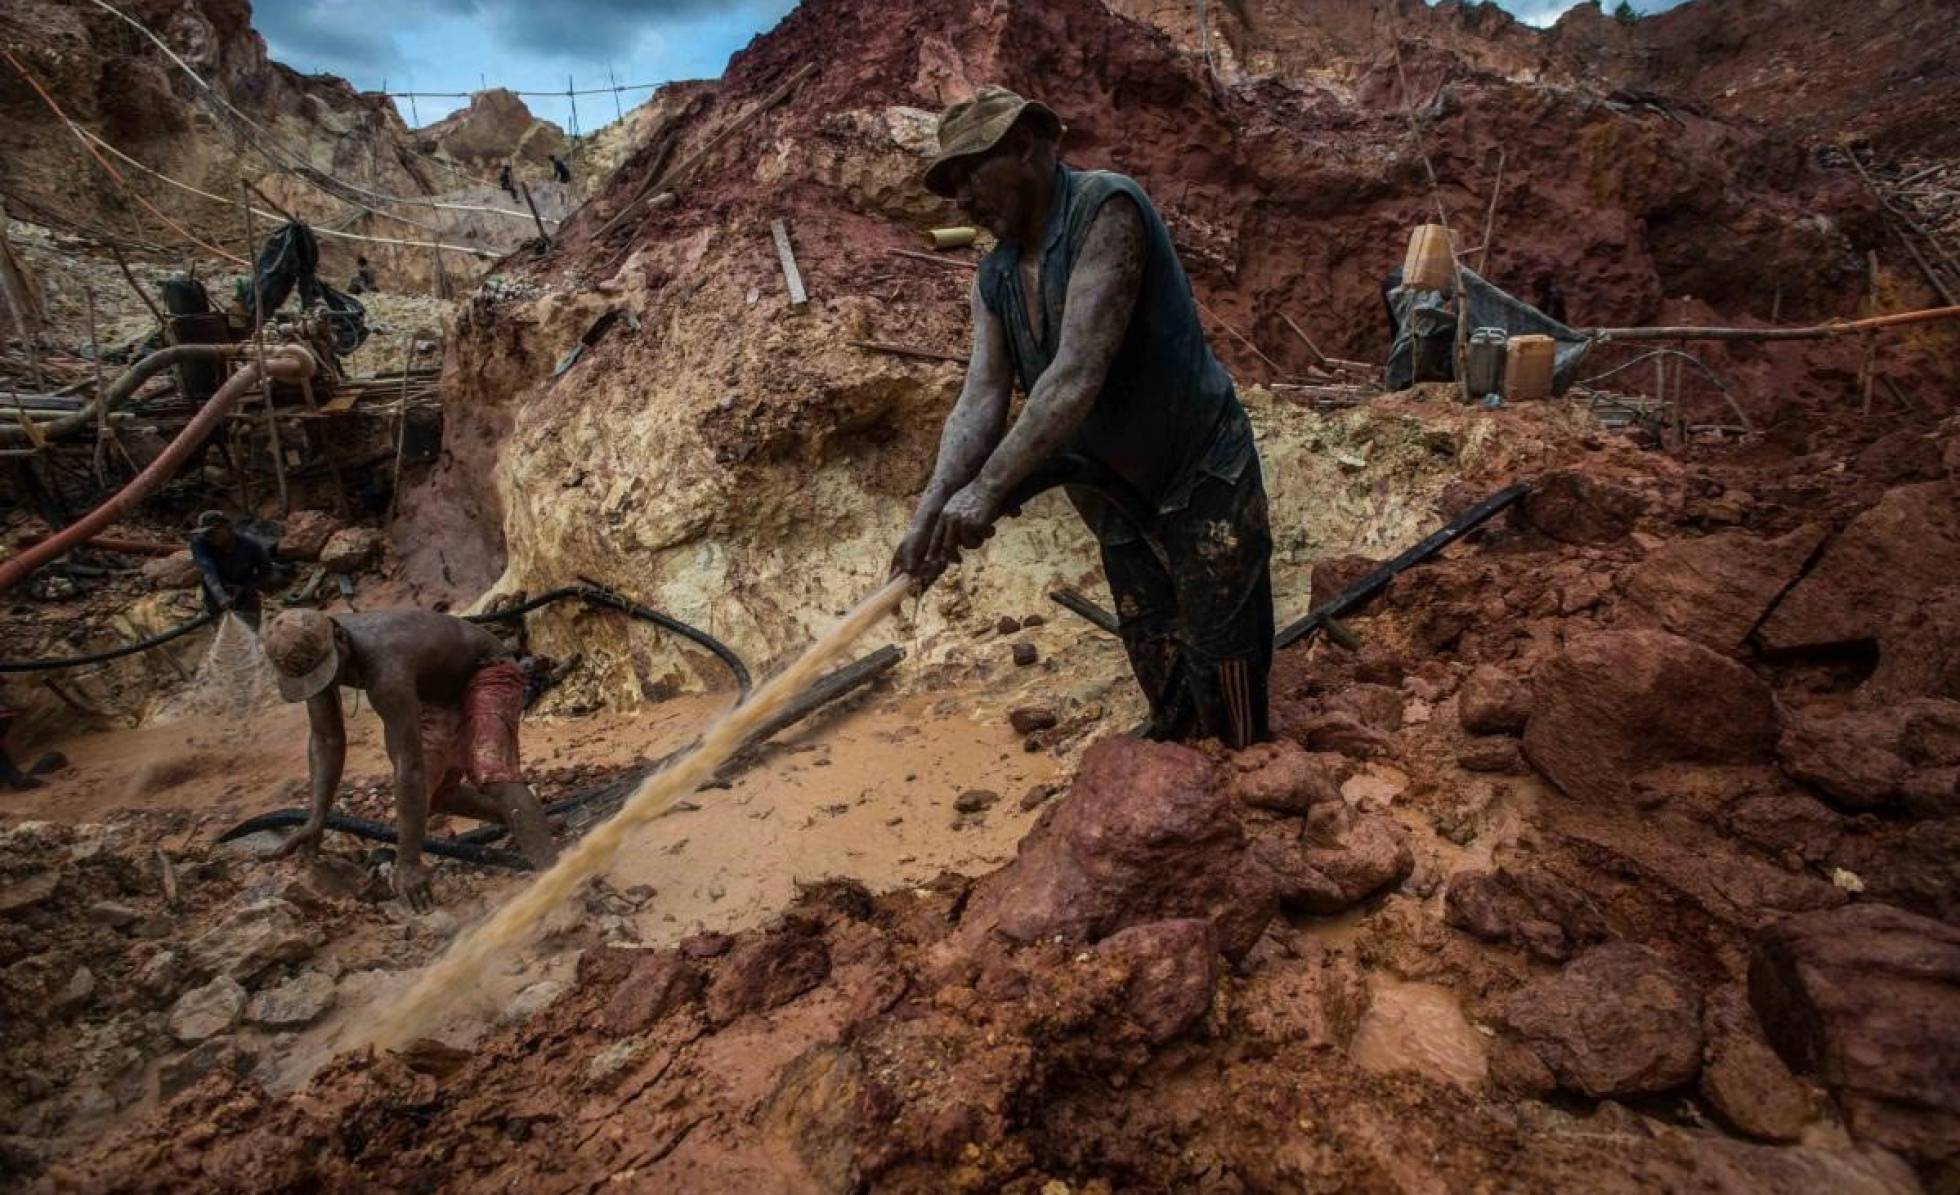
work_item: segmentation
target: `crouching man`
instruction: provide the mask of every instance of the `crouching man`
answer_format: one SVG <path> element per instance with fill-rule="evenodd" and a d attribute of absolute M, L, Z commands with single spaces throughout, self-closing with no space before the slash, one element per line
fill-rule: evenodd
<path fill-rule="evenodd" d="M 313 610 L 289 610 L 270 621 L 261 640 L 287 701 L 307 701 L 309 720 L 310 815 L 306 823 L 278 849 L 279 856 L 316 848 L 342 775 L 346 741 L 339 686 L 365 690 L 383 722 L 386 746 L 394 771 L 399 840 L 393 880 L 396 893 L 418 911 L 433 907 L 428 874 L 420 858 L 430 812 L 456 814 L 507 825 L 523 854 L 536 869 L 550 864 L 556 852 L 544 814 L 521 775 L 518 740 L 526 680 L 504 646 L 484 628 L 452 616 L 418 609 L 329 615 Z"/>

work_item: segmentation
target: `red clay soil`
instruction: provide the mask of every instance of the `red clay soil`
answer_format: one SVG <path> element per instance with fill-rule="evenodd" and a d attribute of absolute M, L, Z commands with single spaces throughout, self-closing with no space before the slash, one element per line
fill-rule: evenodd
<path fill-rule="evenodd" d="M 758 181 L 755 164 L 783 142 L 851 145 L 842 115 L 902 106 L 935 111 L 982 81 L 999 81 L 1050 102 L 1070 125 L 1063 152 L 1073 165 L 1119 169 L 1141 179 L 1169 221 L 1200 299 L 1286 371 L 1298 373 L 1313 357 L 1280 317 L 1291 316 L 1329 353 L 1368 359 L 1386 349 L 1377 283 L 1399 260 L 1408 229 L 1435 213 L 1390 61 L 1363 61 L 1351 96 L 1298 79 L 1213 83 L 1194 55 L 1178 54 L 1157 29 L 1118 18 L 1089 0 L 991 7 L 931 6 L 895 21 L 888 7 L 857 0 L 804 4 L 734 60 L 711 102 L 631 158 L 527 274 L 586 286 L 608 277 L 633 247 L 688 244 L 706 232 L 784 217 L 797 229 L 798 261 L 814 294 L 889 293 L 898 323 L 885 337 L 956 348 L 963 342 L 964 287 L 951 270 L 893 257 L 938 210 L 946 222 L 957 214 L 910 195 L 917 216 L 894 220 L 893 200 L 817 177 Z M 1586 92 L 1537 86 L 1482 72 L 1442 45 L 1422 44 L 1405 54 L 1410 93 L 1449 216 L 1467 246 L 1478 241 L 1500 147 L 1508 160 L 1487 276 L 1526 293 L 1541 272 L 1558 275 L 1578 324 L 1621 325 L 1688 318 L 1819 320 L 1856 312 L 1864 251 L 1887 235 L 1853 173 L 1823 164 L 1787 133 L 1744 122 L 1605 104 Z M 1823 359 L 1856 370 L 1855 348 L 1769 356 L 1748 346 L 1709 357 L 1764 420 L 1823 395 L 1800 382 Z M 777 110 L 732 136 L 711 154 L 672 207 L 640 210 L 598 236 L 641 187 L 811 62 L 818 67 Z M 1271 379 L 1271 369 L 1216 323 L 1211 338 L 1242 380 Z M 754 286 L 777 287 L 773 259 L 747 253 L 732 261 Z M 737 402 L 783 402 L 760 377 L 729 387 Z M 664 279 L 663 299 L 692 295 L 698 277 Z M 1900 275 L 1899 301 L 1927 298 L 1916 278 Z M 816 46 L 850 44 L 849 58 L 829 58 Z M 1794 355 L 1807 368 L 1779 374 Z M 494 321 L 472 321 L 490 337 Z"/>
<path fill-rule="evenodd" d="M 889 1192 L 1944 1191 L 1960 1186 L 1960 885 L 1960 597 L 1947 562 L 1960 550 L 1960 421 L 1953 416 L 1951 340 L 1939 332 L 1888 350 L 1885 368 L 1913 401 L 1870 420 L 1857 415 L 1858 345 L 1736 350 L 1711 356 L 1768 437 L 1654 452 L 1602 432 L 1531 477 L 1470 474 L 1444 500 L 1438 521 L 1514 479 L 1538 483 L 1533 499 L 1394 585 L 1354 622 L 1360 651 L 1315 642 L 1281 653 L 1272 683 L 1277 743 L 1242 751 L 1104 739 L 1003 869 L 875 895 L 843 879 L 813 886 L 771 926 L 657 950 L 590 949 L 556 1002 L 475 1042 L 338 1058 L 287 1097 L 221 1066 L 142 1122 L 47 1167 L 37 1189 L 87 1192 L 308 1190 Z M 677 247 L 790 215 L 813 290 L 890 294 L 894 331 L 956 343 L 964 313 L 952 272 L 891 256 L 907 229 L 856 190 L 817 180 L 757 181 L 772 146 L 839 139 L 838 113 L 938 103 L 989 78 L 1044 96 L 1071 122 L 1071 159 L 1136 172 L 1165 208 L 1203 299 L 1290 369 L 1306 360 L 1278 317 L 1288 312 L 1348 357 L 1380 350 L 1378 278 L 1430 204 L 1382 61 L 1357 74 L 1356 98 L 1275 80 L 1215 84 L 1161 33 L 1081 0 L 892 10 L 865 0 L 811 0 L 739 57 L 703 107 L 629 163 L 543 257 L 510 264 L 516 276 L 596 286 L 638 247 L 669 303 L 693 296 Z M 1678 311 L 1738 321 L 1766 315 L 1778 283 L 1786 319 L 1850 314 L 1880 228 L 1852 181 L 1779 132 L 1697 115 L 1615 111 L 1582 95 L 1504 81 L 1435 48 L 1407 55 L 1453 222 L 1475 224 L 1491 150 L 1510 151 L 1494 278 L 1558 268 L 1582 323 L 1633 323 Z M 703 428 L 733 469 L 836 433 L 842 413 L 730 364 L 730 405 Z M 730 139 L 677 201 L 598 232 L 636 189 L 809 61 L 821 65 L 780 110 Z M 459 361 L 524 351 L 487 289 L 463 318 Z M 1534 405 L 1494 415 L 1495 434 L 1524 436 L 1571 413 Z M 732 293 L 769 280 L 773 260 L 729 253 Z M 621 371 L 646 364 L 607 344 L 590 367 Z M 1240 377 L 1266 368 L 1212 330 Z M 1886 274 L 1898 297 L 1924 298 L 1907 276 Z"/>
<path fill-rule="evenodd" d="M 1952 643 L 1950 585 L 1901 591 L 1894 620 L 1869 637 L 1814 650 L 1765 652 L 1761 626 L 1839 583 L 1826 561 L 1855 542 L 1866 513 L 1917 489 L 1960 496 L 1960 425 L 1918 429 L 1938 473 L 1895 486 L 1831 465 L 1868 456 L 1847 436 L 1818 458 L 1769 467 L 1731 449 L 1664 456 L 1605 441 L 1539 501 L 1401 580 L 1355 624 L 1363 650 L 1308 645 L 1282 654 L 1274 682 L 1278 744 L 1241 753 L 1105 739 L 1001 872 L 875 896 L 843 880 L 815 886 L 774 925 L 734 937 L 698 936 L 671 950 L 589 950 L 557 1003 L 472 1047 L 338 1059 L 287 1100 L 223 1071 L 44 1180 L 48 1189 L 103 1191 L 398 1189 L 575 1191 L 625 1182 L 666 1189 L 769 1191 L 1222 1191 L 1695 1190 L 1708 1180 L 1751 1191 L 1948 1189 L 1956 1176 L 1960 1097 L 1950 1025 L 1960 1013 L 1960 907 L 1950 861 L 1960 842 L 1960 693 L 1948 668 L 1883 670 L 1891 628 Z M 1394 1009 L 1394 983 L 1444 990 L 1485 1033 L 1467 1036 L 1480 1079 L 1359 1065 L 1357 1026 Z M 1716 539 L 1774 575 L 1752 585 L 1755 633 L 1729 643 L 1737 612 L 1675 599 L 1708 583 L 1688 548 Z M 1814 523 L 1834 528 L 1810 554 L 1747 550 Z"/>

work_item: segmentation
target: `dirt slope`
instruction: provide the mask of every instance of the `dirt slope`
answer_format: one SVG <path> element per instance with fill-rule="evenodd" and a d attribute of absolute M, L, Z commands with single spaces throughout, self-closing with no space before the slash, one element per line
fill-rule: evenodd
<path fill-rule="evenodd" d="M 1245 385 L 1303 371 L 1312 356 L 1284 321 L 1293 318 L 1330 353 L 1368 359 L 1385 348 L 1377 286 L 1412 226 L 1432 210 L 1420 155 L 1396 103 L 1392 63 L 1362 60 L 1352 87 L 1263 77 L 1215 85 L 1160 32 L 1089 2 L 936 7 L 899 26 L 874 5 L 826 0 L 804 5 L 734 61 L 721 84 L 691 91 L 541 257 L 516 256 L 460 317 L 447 385 L 453 464 L 411 502 L 401 537 L 414 583 L 466 601 L 485 587 L 534 590 L 578 574 L 601 576 L 707 626 L 759 660 L 793 647 L 874 583 L 930 462 L 939 423 L 958 385 L 958 366 L 868 352 L 850 341 L 895 342 L 957 357 L 964 350 L 966 272 L 895 255 L 956 215 L 915 186 L 933 110 L 991 78 L 1046 97 L 1069 121 L 1069 160 L 1136 174 L 1165 211 L 1208 316 L 1213 342 Z M 1822 318 L 1847 312 L 1862 248 L 1879 233 L 1861 192 L 1779 135 L 1717 119 L 1605 107 L 1576 92 L 1491 75 L 1439 48 L 1409 54 L 1408 70 L 1452 222 L 1480 227 L 1500 145 L 1510 156 L 1487 273 L 1523 290 L 1544 270 L 1559 273 L 1580 322 L 1618 324 L 1679 316 Z M 1096 567 L 1072 517 L 1054 499 L 1038 505 L 924 605 L 922 635 L 949 644 Z M 682 163 L 809 63 L 816 67 L 777 108 L 715 145 L 674 204 L 615 217 L 668 167 Z M 1714 355 L 1759 420 L 1772 422 L 1813 398 L 1762 354 Z M 1308 510 L 1329 463 L 1275 417 L 1264 449 L 1275 494 Z M 678 656 L 626 660 L 623 645 L 601 643 L 613 700 L 695 681 Z M 811 302 L 791 310 L 768 229 L 784 219 Z M 1282 566 L 1281 592 L 1300 595 L 1303 566 L 1339 541 L 1313 530 Z M 552 369 L 604 312 L 629 313 L 560 377 Z M 813 52 L 841 37 L 856 47 L 848 63 Z M 548 641 L 568 648 L 573 628 L 546 622 Z"/>
<path fill-rule="evenodd" d="M 133 1 L 122 10 L 157 34 L 224 102 L 212 98 L 142 32 L 88 0 L 24 0 L 0 13 L 0 40 L 76 123 L 143 165 L 139 168 L 103 151 L 135 192 L 209 243 L 247 257 L 237 208 L 240 176 L 259 186 L 276 204 L 325 229 L 417 242 L 438 241 L 486 251 L 486 259 L 451 254 L 458 283 L 473 276 L 485 262 L 536 234 L 527 214 L 513 207 L 512 216 L 432 209 L 412 201 L 430 199 L 497 207 L 492 159 L 511 154 L 531 125 L 477 131 L 466 155 L 446 153 L 440 129 L 419 148 L 390 101 L 330 76 L 306 76 L 268 58 L 245 0 Z M 112 180 L 12 67 L 0 62 L 0 185 L 16 217 L 61 225 L 68 221 L 142 245 L 182 247 L 182 235 L 166 228 Z M 430 251 L 323 238 L 323 262 L 330 278 L 350 275 L 356 252 L 368 255 L 386 287 L 428 289 L 436 279 Z M 560 217 L 570 205 L 560 187 L 540 180 L 535 189 L 546 218 Z M 215 197 L 203 198 L 145 173 L 143 166 Z M 364 214 L 359 203 L 401 219 Z M 309 185 L 294 172 L 307 171 L 321 186 Z"/>

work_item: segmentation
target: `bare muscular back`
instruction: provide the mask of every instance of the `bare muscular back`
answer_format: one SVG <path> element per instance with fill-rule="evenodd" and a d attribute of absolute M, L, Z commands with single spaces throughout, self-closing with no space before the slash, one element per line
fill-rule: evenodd
<path fill-rule="evenodd" d="M 334 620 L 347 634 L 356 675 L 347 679 L 356 687 L 369 690 L 411 688 L 419 703 L 458 704 L 471 675 L 487 664 L 510 657 L 507 648 L 486 629 L 454 616 L 431 611 L 410 609 L 334 615 Z"/>

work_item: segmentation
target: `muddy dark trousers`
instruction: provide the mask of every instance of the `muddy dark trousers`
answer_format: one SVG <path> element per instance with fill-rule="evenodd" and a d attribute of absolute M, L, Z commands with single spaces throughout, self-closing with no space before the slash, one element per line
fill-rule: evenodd
<path fill-rule="evenodd" d="M 1151 739 L 1180 739 L 1198 733 L 1236 748 L 1268 738 L 1268 678 L 1273 652 L 1274 622 L 1269 564 L 1271 545 L 1266 496 L 1256 461 L 1234 483 L 1211 477 L 1200 479 L 1183 509 L 1159 516 L 1155 526 L 1133 534 L 1115 515 L 1106 520 L 1102 556 L 1128 657 L 1151 708 Z"/>

